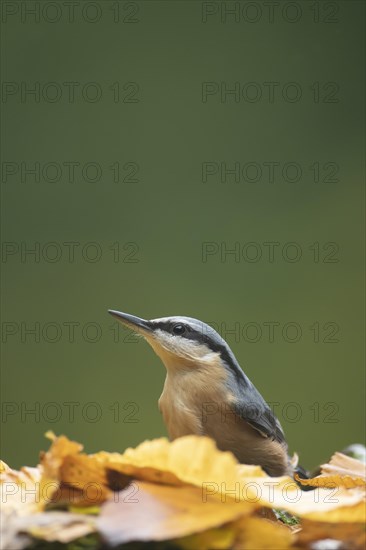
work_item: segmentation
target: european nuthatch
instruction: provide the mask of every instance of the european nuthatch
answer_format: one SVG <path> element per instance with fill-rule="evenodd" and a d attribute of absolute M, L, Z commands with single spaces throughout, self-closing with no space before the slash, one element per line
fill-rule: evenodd
<path fill-rule="evenodd" d="M 125 325 L 144 337 L 165 365 L 167 372 L 163 391 L 159 401 L 159 406 L 171 440 L 188 434 L 207 435 L 214 439 L 219 449 L 231 451 L 241 463 L 261 465 L 269 475 L 276 476 L 293 473 L 287 450 L 287 445 L 281 425 L 264 399 L 242 370 L 230 348 L 223 338 L 210 326 L 196 319 L 178 316 L 148 320 L 109 309 L 109 313 Z"/>

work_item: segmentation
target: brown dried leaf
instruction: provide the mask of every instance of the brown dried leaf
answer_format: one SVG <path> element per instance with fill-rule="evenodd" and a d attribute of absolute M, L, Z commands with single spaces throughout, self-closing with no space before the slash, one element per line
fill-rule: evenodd
<path fill-rule="evenodd" d="M 44 477 L 48 479 L 59 480 L 59 471 L 65 457 L 67 456 L 78 455 L 83 449 L 83 445 L 70 440 L 65 436 L 62 435 L 57 437 L 51 432 L 47 432 L 46 436 L 52 441 L 50 449 L 46 452 L 41 452 L 41 463 L 43 467 Z"/>
<path fill-rule="evenodd" d="M 106 500 L 111 493 L 107 485 L 105 467 L 95 459 L 81 453 L 83 446 L 77 442 L 71 441 L 65 436 L 56 437 L 51 433 L 47 434 L 52 441 L 49 451 L 41 454 L 41 462 L 44 472 L 41 482 L 41 504 L 69 503 L 82 506 L 93 506 Z"/>
<path fill-rule="evenodd" d="M 91 456 L 83 455 L 72 455 L 64 458 L 63 462 L 60 468 L 60 479 L 62 483 L 80 490 L 83 494 L 79 500 L 79 505 L 93 506 L 105 501 L 112 493 L 108 486 L 106 471 L 104 467 Z"/>

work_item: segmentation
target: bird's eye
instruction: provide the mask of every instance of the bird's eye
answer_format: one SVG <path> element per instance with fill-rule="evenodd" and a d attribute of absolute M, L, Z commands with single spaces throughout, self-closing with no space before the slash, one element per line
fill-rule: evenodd
<path fill-rule="evenodd" d="M 186 329 L 186 327 L 182 324 L 177 324 L 173 326 L 173 333 L 177 335 L 181 335 L 185 333 Z"/>

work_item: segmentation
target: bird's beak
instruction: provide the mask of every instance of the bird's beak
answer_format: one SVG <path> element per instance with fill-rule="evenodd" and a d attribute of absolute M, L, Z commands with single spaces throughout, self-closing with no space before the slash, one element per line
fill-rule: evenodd
<path fill-rule="evenodd" d="M 108 310 L 108 312 L 118 320 L 129 328 L 145 336 L 153 331 L 149 322 L 149 321 L 143 319 L 132 315 L 114 310 Z"/>

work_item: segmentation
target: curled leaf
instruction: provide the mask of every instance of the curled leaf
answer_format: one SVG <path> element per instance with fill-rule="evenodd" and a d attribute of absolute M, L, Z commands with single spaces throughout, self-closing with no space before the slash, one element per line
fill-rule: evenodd
<path fill-rule="evenodd" d="M 326 487 L 343 487 L 349 489 L 357 487 L 366 488 L 366 466 L 363 462 L 338 452 L 332 456 L 332 457 L 329 463 L 321 466 L 321 474 L 318 476 L 311 479 L 302 479 L 297 477 L 297 479 L 303 486 Z"/>

